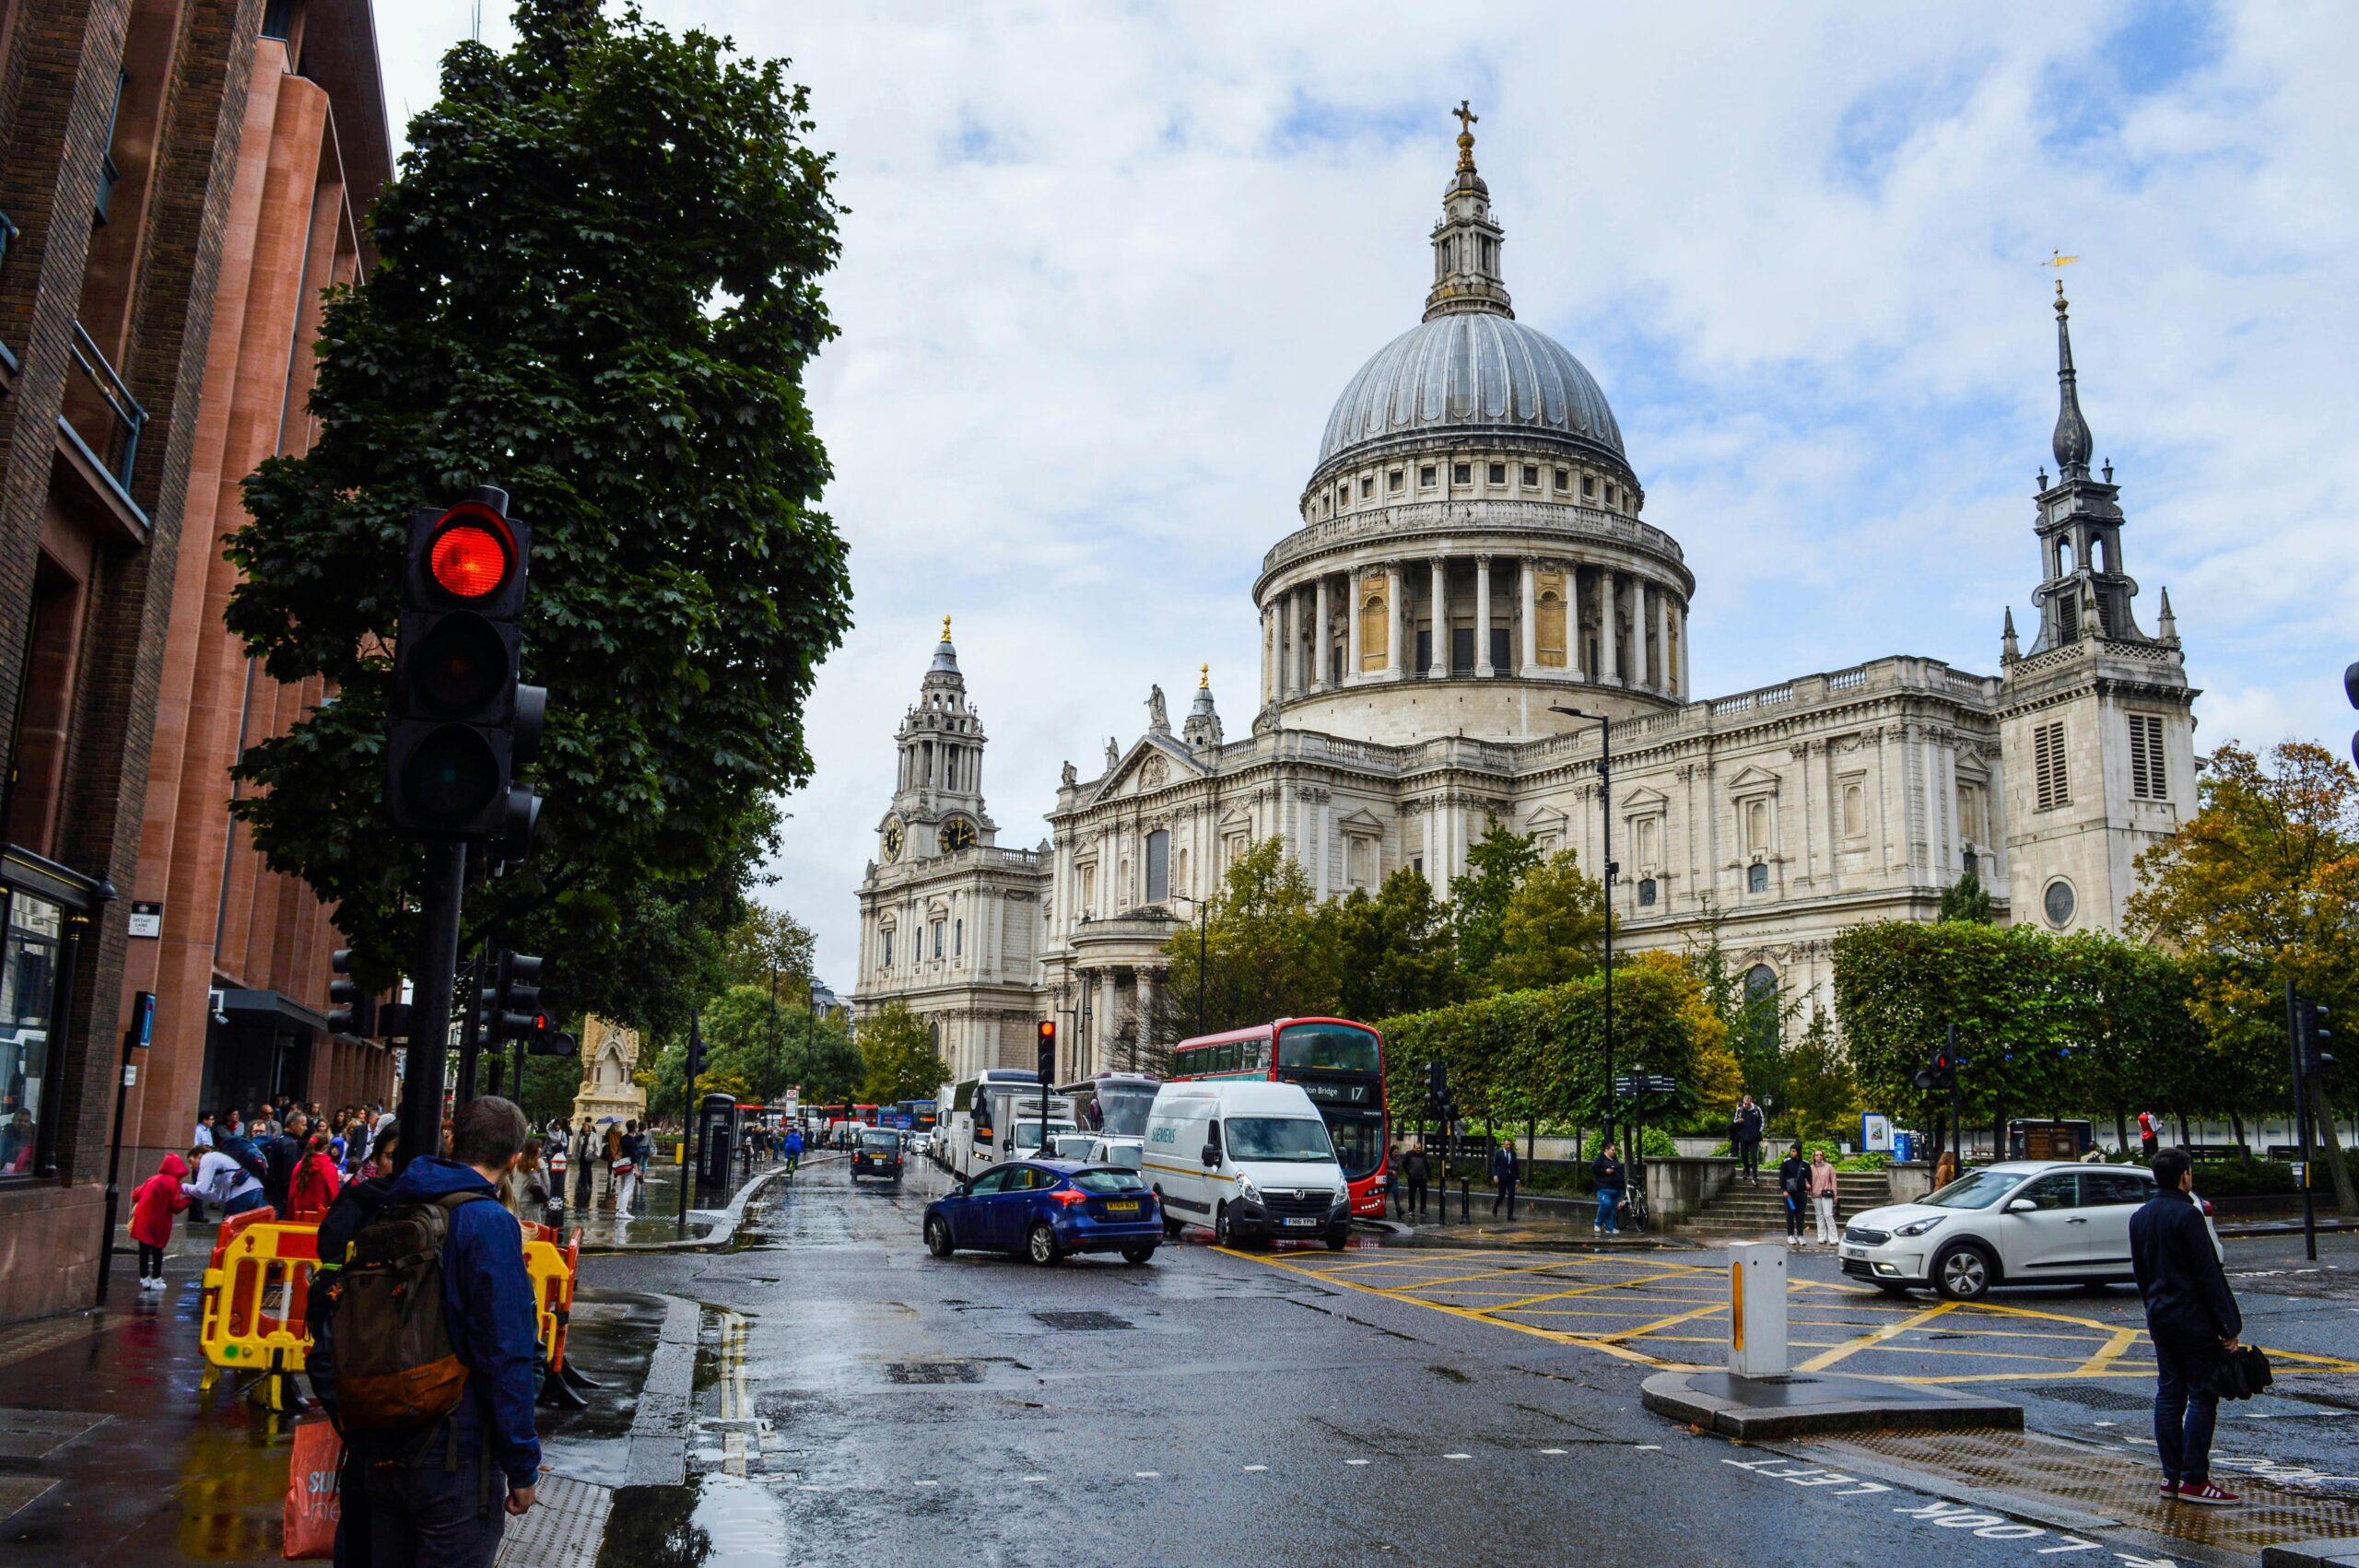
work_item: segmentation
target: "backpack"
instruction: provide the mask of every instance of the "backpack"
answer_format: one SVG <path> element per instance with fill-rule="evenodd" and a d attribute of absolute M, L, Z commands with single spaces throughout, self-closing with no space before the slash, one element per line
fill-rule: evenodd
<path fill-rule="evenodd" d="M 261 1153 L 251 1140 L 241 1134 L 221 1136 L 217 1141 L 218 1151 L 229 1155 L 249 1176 L 257 1181 L 267 1181 L 269 1167 Z"/>
<path fill-rule="evenodd" d="M 339 1421 L 346 1432 L 364 1439 L 421 1438 L 459 1406 L 469 1373 L 455 1352 L 445 1313 L 443 1250 L 451 1213 L 464 1203 L 493 1200 L 487 1192 L 450 1193 L 431 1201 L 388 1204 L 359 1229 L 337 1281 L 334 1356 Z"/>

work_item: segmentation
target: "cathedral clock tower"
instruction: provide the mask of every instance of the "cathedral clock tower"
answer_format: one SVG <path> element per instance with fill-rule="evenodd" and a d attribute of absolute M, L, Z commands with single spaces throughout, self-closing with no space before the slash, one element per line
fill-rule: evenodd
<path fill-rule="evenodd" d="M 888 813 L 877 826 L 879 859 L 887 865 L 994 844 L 996 829 L 982 808 L 981 766 L 986 739 L 978 715 L 970 708 L 951 634 L 951 620 L 945 616 L 942 635 L 914 705 L 908 710 L 898 732 L 898 783 Z"/>

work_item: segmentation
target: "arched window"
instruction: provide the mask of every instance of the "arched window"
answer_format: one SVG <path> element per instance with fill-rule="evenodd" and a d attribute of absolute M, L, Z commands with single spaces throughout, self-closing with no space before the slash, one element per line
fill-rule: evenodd
<path fill-rule="evenodd" d="M 1864 794 L 1860 784 L 1848 783 L 1843 786 L 1841 796 L 1841 824 L 1843 836 L 1848 839 L 1864 837 Z"/>
<path fill-rule="evenodd" d="M 2059 539 L 2057 550 L 2057 568 L 2055 575 L 2060 576 L 2069 575 L 2073 568 L 2074 553 L 2071 543 L 2067 539 Z"/>
<path fill-rule="evenodd" d="M 1978 858 L 1974 850 L 1968 849 L 1964 852 L 1962 859 L 1963 872 L 1965 875 L 1978 876 Z"/>
<path fill-rule="evenodd" d="M 1766 964 L 1758 964 L 1747 970 L 1743 978 L 1744 996 L 1749 1002 L 1775 993 L 1778 984 L 1777 973 Z"/>
<path fill-rule="evenodd" d="M 1768 891 L 1768 872 L 1766 864 L 1757 862 L 1748 868 L 1747 880 L 1748 892 L 1762 893 Z"/>

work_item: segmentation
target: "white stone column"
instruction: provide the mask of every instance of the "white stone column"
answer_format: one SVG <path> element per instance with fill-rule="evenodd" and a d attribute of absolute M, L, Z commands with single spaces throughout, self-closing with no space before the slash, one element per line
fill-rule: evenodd
<path fill-rule="evenodd" d="M 1689 649 L 1691 638 L 1689 617 L 1686 605 L 1683 603 L 1679 614 L 1679 663 L 1678 667 L 1679 695 L 1684 701 L 1693 701 L 1689 659 Z"/>
<path fill-rule="evenodd" d="M 1387 582 L 1386 598 L 1388 626 L 1386 674 L 1392 678 L 1400 678 L 1408 668 L 1409 661 L 1402 649 L 1403 627 L 1406 624 L 1402 612 L 1403 574 L 1398 562 L 1389 562 L 1385 567 Z"/>
<path fill-rule="evenodd" d="M 1276 614 L 1275 605 L 1265 603 L 1262 610 L 1262 697 L 1265 704 L 1274 700 L 1276 694 L 1275 625 Z"/>
<path fill-rule="evenodd" d="M 1491 653 L 1491 635 L 1490 557 L 1484 554 L 1476 558 L 1475 673 L 1486 678 L 1494 673 Z"/>
<path fill-rule="evenodd" d="M 1597 680 L 1602 684 L 1612 684 L 1620 673 L 1622 669 L 1618 641 L 1616 579 L 1619 575 L 1608 569 L 1600 569 L 1597 581 L 1601 627 L 1601 656 Z"/>
<path fill-rule="evenodd" d="M 1587 658 L 1581 615 L 1580 592 L 1580 568 L 1579 561 L 1568 561 L 1564 565 L 1566 614 L 1567 667 L 1569 678 L 1578 681 L 1586 680 Z"/>
<path fill-rule="evenodd" d="M 1344 577 L 1346 621 L 1346 666 L 1344 679 L 1347 684 L 1358 682 L 1362 677 L 1363 650 L 1362 642 L 1361 579 L 1357 568 L 1354 568 Z"/>
<path fill-rule="evenodd" d="M 1670 590 L 1657 581 L 1654 590 L 1654 657 L 1656 691 L 1670 691 Z"/>
<path fill-rule="evenodd" d="M 1538 674 L 1536 621 L 1536 556 L 1524 556 L 1520 563 L 1520 673 L 1528 678 Z"/>
<path fill-rule="evenodd" d="M 1297 614 L 1293 589 L 1282 591 L 1280 602 L 1280 625 L 1279 696 L 1282 701 L 1296 690 Z"/>
<path fill-rule="evenodd" d="M 1447 588 L 1447 565 L 1445 557 L 1436 556 L 1430 562 L 1432 601 L 1429 614 L 1432 626 L 1431 646 L 1433 660 L 1428 673 L 1436 679 L 1448 677 L 1449 663 Z"/>
<path fill-rule="evenodd" d="M 1332 662 L 1331 658 L 1332 628 L 1328 575 L 1321 573 L 1317 581 L 1315 594 L 1316 616 L 1311 642 L 1314 666 L 1309 687 L 1313 691 L 1325 689 L 1331 683 Z"/>
<path fill-rule="evenodd" d="M 1110 966 L 1100 972 L 1099 982 L 1098 1024 L 1096 1033 L 1097 1038 L 1093 1043 L 1097 1047 L 1090 1060 L 1076 1064 L 1079 1074 L 1086 1075 L 1104 1069 L 1110 1060 L 1110 1052 L 1108 1048 L 1118 1026 L 1116 973 Z"/>

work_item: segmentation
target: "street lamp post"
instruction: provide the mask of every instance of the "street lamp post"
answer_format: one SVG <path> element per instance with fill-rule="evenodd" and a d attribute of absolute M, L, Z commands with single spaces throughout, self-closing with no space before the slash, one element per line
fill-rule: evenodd
<path fill-rule="evenodd" d="M 1610 718 L 1553 704 L 1549 711 L 1601 725 L 1601 758 L 1599 766 L 1599 799 L 1602 820 L 1604 930 L 1603 941 L 1604 972 L 1602 1012 L 1603 1028 L 1603 1072 L 1606 1094 L 1605 1133 L 1608 1143 L 1614 1141 L 1615 1103 L 1614 1094 L 1613 953 L 1613 889 L 1618 871 L 1612 855 Z M 1633 1149 L 1627 1155 L 1628 1167 L 1635 1173 L 1639 1167 L 1639 1151 Z"/>

